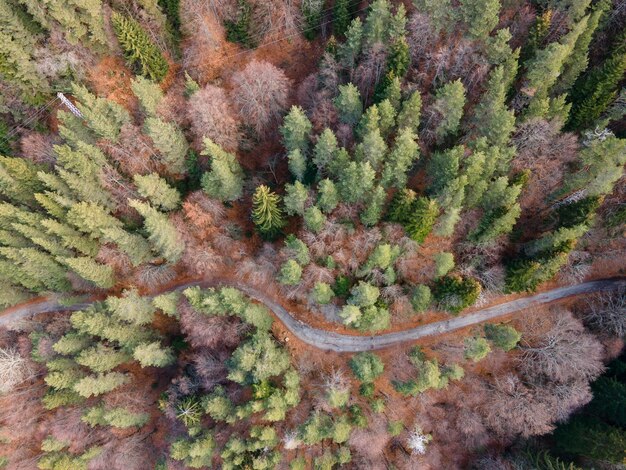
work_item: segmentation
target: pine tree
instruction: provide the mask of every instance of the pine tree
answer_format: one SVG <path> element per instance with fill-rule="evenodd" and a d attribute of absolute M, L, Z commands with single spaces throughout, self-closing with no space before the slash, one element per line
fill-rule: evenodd
<path fill-rule="evenodd" d="M 133 179 L 141 196 L 148 199 L 152 205 L 161 209 L 161 210 L 168 211 L 176 209 L 180 203 L 180 194 L 176 189 L 169 186 L 167 182 L 156 173 L 146 175 L 134 175 Z"/>
<path fill-rule="evenodd" d="M 141 74 L 146 76 L 160 83 L 167 74 L 169 68 L 169 64 L 159 49 L 152 41 L 143 28 L 133 19 L 113 11 L 111 18 L 113 28 L 126 58 L 131 64 L 137 67 Z"/>
<path fill-rule="evenodd" d="M 285 184 L 285 194 L 284 198 L 285 212 L 289 215 L 303 215 L 308 197 L 308 188 L 298 181 L 293 184 Z"/>
<path fill-rule="evenodd" d="M 460 79 L 453 82 L 448 82 L 436 91 L 435 97 L 435 101 L 432 106 L 438 114 L 440 118 L 434 131 L 437 139 L 441 140 L 448 135 L 455 134 L 458 130 L 461 119 L 463 115 L 463 110 L 465 103 L 465 89 Z"/>
<path fill-rule="evenodd" d="M 359 91 L 352 83 L 347 83 L 349 84 L 339 86 L 339 95 L 334 99 L 334 104 L 338 111 L 340 121 L 353 126 L 358 123 L 363 112 L 363 108 Z"/>
<path fill-rule="evenodd" d="M 475 362 L 478 362 L 483 359 L 491 352 L 491 348 L 489 344 L 485 338 L 477 337 L 467 338 L 464 342 L 464 356 L 466 359 L 470 359 Z"/>
<path fill-rule="evenodd" d="M 454 268 L 455 265 L 453 253 L 446 252 L 442 252 L 436 254 L 434 258 L 435 262 L 435 277 L 441 277 L 445 275 Z"/>
<path fill-rule="evenodd" d="M 91 282 L 98 287 L 107 289 L 112 287 L 114 285 L 115 281 L 113 270 L 110 266 L 100 264 L 90 257 L 78 257 L 74 258 L 64 258 L 60 260 L 81 277 Z"/>
<path fill-rule="evenodd" d="M 139 100 L 139 102 L 144 113 L 148 116 L 156 117 L 159 104 L 163 101 L 163 94 L 162 90 L 158 84 L 142 76 L 138 76 L 131 81 L 131 87 L 135 95 Z"/>
<path fill-rule="evenodd" d="M 491 31 L 497 26 L 499 20 L 500 0 L 462 0 L 460 9 L 463 22 L 467 25 L 469 36 L 473 39 L 486 39 Z"/>
<path fill-rule="evenodd" d="M 335 294 L 332 289 L 328 284 L 321 282 L 317 282 L 311 292 L 311 297 L 313 301 L 321 305 L 324 305 L 330 303 Z"/>
<path fill-rule="evenodd" d="M 141 367 L 165 367 L 174 363 L 176 358 L 171 349 L 165 347 L 158 341 L 147 343 L 141 343 L 133 350 L 133 357 L 140 363 Z"/>
<path fill-rule="evenodd" d="M 203 155 L 209 155 L 211 158 L 211 171 L 206 173 L 202 177 L 202 186 L 204 190 L 210 196 L 225 201 L 232 201 L 240 198 L 243 190 L 243 172 L 235 156 L 225 151 L 211 140 L 205 137 Z"/>
<path fill-rule="evenodd" d="M 369 352 L 365 352 L 355 355 L 349 362 L 350 368 L 359 381 L 366 383 L 372 382 L 382 374 L 384 370 L 384 365 L 380 358 L 376 354 Z"/>
<path fill-rule="evenodd" d="M 386 187 L 391 186 L 401 189 L 406 185 L 407 179 L 407 173 L 418 157 L 419 147 L 417 143 L 417 137 L 409 127 L 403 127 L 399 132 L 395 140 L 393 148 L 386 159 L 383 169 L 381 179 L 381 184 Z"/>
<path fill-rule="evenodd" d="M 280 129 L 281 134 L 283 138 L 283 143 L 288 152 L 292 152 L 298 150 L 302 155 L 306 155 L 309 145 L 309 138 L 312 128 L 312 124 L 300 106 L 292 106 L 291 110 L 284 119 L 283 124 Z"/>
<path fill-rule="evenodd" d="M 144 122 L 144 131 L 150 138 L 161 155 L 164 164 L 167 170 L 170 174 L 177 175 L 185 173 L 187 167 L 186 158 L 189 148 L 186 138 L 180 129 L 175 124 L 163 121 L 159 118 L 150 116 Z"/>
<path fill-rule="evenodd" d="M 411 299 L 411 303 L 413 310 L 417 313 L 421 313 L 425 311 L 430 307 L 432 300 L 432 296 L 430 288 L 423 284 L 421 284 L 416 286 L 412 294 Z"/>
<path fill-rule="evenodd" d="M 280 272 L 278 278 L 280 283 L 284 285 L 295 285 L 299 284 L 301 280 L 302 270 L 301 266 L 294 260 L 290 259 L 285 262 L 281 267 Z"/>
<path fill-rule="evenodd" d="M 282 210 L 280 207 L 280 197 L 273 192 L 265 185 L 260 185 L 256 190 L 253 196 L 252 202 L 253 206 L 252 211 L 252 219 L 262 236 L 273 237 L 285 226 Z"/>
<path fill-rule="evenodd" d="M 156 250 L 171 263 L 177 262 L 183 254 L 185 248 L 185 244 L 173 223 L 168 219 L 167 215 L 160 212 L 148 204 L 137 200 L 129 200 L 129 205 L 139 212 L 144 218 L 144 227 L 148 233 L 148 239 Z"/>
<path fill-rule="evenodd" d="M 505 351 L 509 351 L 515 348 L 519 342 L 522 335 L 512 327 L 504 324 L 486 324 L 484 328 L 486 338 L 490 341 L 497 347 Z"/>

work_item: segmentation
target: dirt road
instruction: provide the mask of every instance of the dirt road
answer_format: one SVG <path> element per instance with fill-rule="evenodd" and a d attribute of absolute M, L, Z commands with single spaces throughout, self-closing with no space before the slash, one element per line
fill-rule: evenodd
<path fill-rule="evenodd" d="M 320 349 L 338 352 L 355 352 L 380 349 L 401 343 L 450 332 L 462 328 L 502 317 L 538 305 L 550 303 L 568 297 L 626 286 L 626 278 L 616 278 L 588 282 L 557 288 L 535 295 L 522 298 L 442 321 L 434 322 L 402 331 L 372 336 L 345 335 L 314 328 L 298 320 L 282 306 L 258 290 L 239 283 L 222 284 L 238 288 L 255 300 L 267 306 L 292 334 L 304 342 Z M 6 325 L 37 314 L 49 313 L 61 310 L 79 310 L 86 307 L 90 303 L 81 303 L 68 307 L 62 307 L 56 300 L 44 299 L 41 301 L 15 306 L 0 313 L 0 325 Z M 178 286 L 171 290 L 182 290 L 191 286 L 211 287 L 220 284 L 213 281 L 197 281 Z"/>

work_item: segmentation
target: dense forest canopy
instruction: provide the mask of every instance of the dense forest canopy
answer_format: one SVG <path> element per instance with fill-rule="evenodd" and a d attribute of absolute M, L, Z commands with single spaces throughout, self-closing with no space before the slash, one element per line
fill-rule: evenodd
<path fill-rule="evenodd" d="M 0 469 L 383 468 L 573 469 L 626 463 L 626 431 L 623 362 L 616 360 L 604 376 L 605 364 L 619 356 L 626 331 L 626 288 L 613 279 L 612 289 L 506 317 L 375 352 L 331 353 L 302 340 L 274 315 L 277 305 L 299 322 L 324 331 L 367 337 L 424 325 L 553 288 L 624 275 L 626 252 L 626 4 L 621 0 L 371 0 L 226 0 L 212 3 L 199 0 L 0 0 L 0 307 L 57 300 L 52 312 L 0 323 Z"/>

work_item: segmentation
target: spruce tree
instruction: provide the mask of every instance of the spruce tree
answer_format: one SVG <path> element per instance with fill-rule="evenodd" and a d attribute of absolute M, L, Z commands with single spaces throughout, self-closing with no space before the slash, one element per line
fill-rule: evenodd
<path fill-rule="evenodd" d="M 376 186 L 371 193 L 369 197 L 365 208 L 360 215 L 360 219 L 363 224 L 367 226 L 374 226 L 379 222 L 382 215 L 384 205 L 386 198 L 386 192 L 382 186 Z"/>
<path fill-rule="evenodd" d="M 388 0 L 376 0 L 370 4 L 370 5 L 363 29 L 364 33 L 363 35 L 365 44 L 370 46 L 376 43 L 383 43 L 388 36 L 391 17 L 390 4 Z"/>
<path fill-rule="evenodd" d="M 168 211 L 176 209 L 180 203 L 180 196 L 179 192 L 168 184 L 165 180 L 155 173 L 145 175 L 134 175 L 133 179 L 141 196 L 147 198 L 153 206 L 160 208 L 161 210 Z"/>
<path fill-rule="evenodd" d="M 154 318 L 155 308 L 148 297 L 141 297 L 136 289 L 124 290 L 122 297 L 109 296 L 106 300 L 107 307 L 110 313 L 119 319 L 137 325 L 151 324 Z"/>
<path fill-rule="evenodd" d="M 437 90 L 435 96 L 435 101 L 432 106 L 439 116 L 438 123 L 434 131 L 437 139 L 441 140 L 448 135 L 454 135 L 458 130 L 460 122 L 463 115 L 463 110 L 465 103 L 465 89 L 460 79 L 455 81 L 447 83 Z"/>
<path fill-rule="evenodd" d="M 284 119 L 283 124 L 280 129 L 281 134 L 283 138 L 283 143 L 288 152 L 292 152 L 298 150 L 302 155 L 306 155 L 309 145 L 309 138 L 312 128 L 312 124 L 300 106 L 292 106 L 291 110 Z"/>
<path fill-rule="evenodd" d="M 446 31 L 450 29 L 456 20 L 456 9 L 451 4 L 451 0 L 413 0 L 418 11 L 423 12 L 427 14 L 434 29 L 435 34 L 437 34 L 442 30 Z"/>
<path fill-rule="evenodd" d="M 500 0 L 462 0 L 460 10 L 463 21 L 467 26 L 469 36 L 473 39 L 486 39 L 491 31 L 497 26 L 499 20 Z"/>
<path fill-rule="evenodd" d="M 280 207 L 280 197 L 269 189 L 266 185 L 262 185 L 257 187 L 252 199 L 252 219 L 256 226 L 262 236 L 273 237 L 285 226 L 282 210 Z"/>
<path fill-rule="evenodd" d="M 324 171 L 331 164 L 338 149 L 337 140 L 335 135 L 331 129 L 326 128 L 319 136 L 313 151 L 313 163 L 315 164 L 319 171 Z"/>
<path fill-rule="evenodd" d="M 297 180 L 301 181 L 304 179 L 307 168 L 307 163 L 306 159 L 299 148 L 291 151 L 287 154 L 288 166 L 290 172 Z"/>
<path fill-rule="evenodd" d="M 327 214 L 333 211 L 337 206 L 339 202 L 339 195 L 335 185 L 331 180 L 326 178 L 318 183 L 318 198 L 317 205 L 323 212 Z"/>
<path fill-rule="evenodd" d="M 407 216 L 407 220 L 404 226 L 410 238 L 419 243 L 422 243 L 431 232 L 434 226 L 436 220 L 439 214 L 439 206 L 436 201 L 423 197 L 419 197 L 412 206 L 412 212 Z"/>
<path fill-rule="evenodd" d="M 334 103 L 339 113 L 339 118 L 341 122 L 354 126 L 358 123 L 361 117 L 363 110 L 360 93 L 356 87 L 351 83 L 339 86 L 339 95 L 335 98 Z"/>
<path fill-rule="evenodd" d="M 326 218 L 319 208 L 315 206 L 311 206 L 304 211 L 303 217 L 306 228 L 312 232 L 317 233 L 321 231 L 326 223 Z"/>
<path fill-rule="evenodd" d="M 131 87 L 135 95 L 139 100 L 139 102 L 144 113 L 148 116 L 156 116 L 158 107 L 163 99 L 163 94 L 162 90 L 158 84 L 142 76 L 138 76 L 131 81 Z"/>
<path fill-rule="evenodd" d="M 363 43 L 363 26 L 359 17 L 355 17 L 352 21 L 345 34 L 346 39 L 339 47 L 337 53 L 340 64 L 347 69 L 350 70 L 354 69 L 358 57 L 361 52 Z"/>
<path fill-rule="evenodd" d="M 202 177 L 202 186 L 204 190 L 210 196 L 225 201 L 232 201 L 240 198 L 243 190 L 243 171 L 234 155 L 225 151 L 210 139 L 205 137 L 204 142 L 204 150 L 201 154 L 210 156 L 211 171 L 206 173 Z"/>
<path fill-rule="evenodd" d="M 303 215 L 308 197 L 308 188 L 298 181 L 293 184 L 289 184 L 285 185 L 285 190 L 284 203 L 286 215 Z"/>
<path fill-rule="evenodd" d="M 91 282 L 98 287 L 107 289 L 113 287 L 115 280 L 113 270 L 110 266 L 100 264 L 90 257 L 76 257 L 74 258 L 64 258 L 60 260 L 81 277 Z"/>
<path fill-rule="evenodd" d="M 409 127 L 403 127 L 399 132 L 395 139 L 394 146 L 385 161 L 383 168 L 381 179 L 381 184 L 386 187 L 391 186 L 401 189 L 406 185 L 408 171 L 418 157 L 419 147 L 417 143 L 417 137 Z"/>
<path fill-rule="evenodd" d="M 510 136 L 514 130 L 515 126 L 515 117 L 513 111 L 508 109 L 506 105 L 506 100 L 507 88 L 504 75 L 504 67 L 498 66 L 492 72 L 489 78 L 486 91 L 481 98 L 479 103 L 474 110 L 474 119 L 477 135 L 486 137 L 489 143 L 492 145 L 503 147 L 508 144 Z"/>
<path fill-rule="evenodd" d="M 350 162 L 342 171 L 337 186 L 340 194 L 343 201 L 350 203 L 355 203 L 363 200 L 370 192 L 373 188 L 376 174 L 369 162 Z"/>
<path fill-rule="evenodd" d="M 180 258 L 184 252 L 185 246 L 183 241 L 174 225 L 165 214 L 161 213 L 150 205 L 137 200 L 129 200 L 129 205 L 139 212 L 144 217 L 144 227 L 148 234 L 148 239 L 156 250 L 170 263 L 176 263 Z"/>
<path fill-rule="evenodd" d="M 103 138 L 117 142 L 122 126 L 131 120 L 130 116 L 127 110 L 120 105 L 108 99 L 97 97 L 88 91 L 86 87 L 82 85 L 72 84 L 72 92 L 78 101 L 77 106 L 83 115 L 88 127 L 95 133 L 96 137 Z"/>
<path fill-rule="evenodd" d="M 133 350 L 133 357 L 139 362 L 142 367 L 165 367 L 175 362 L 175 356 L 170 348 L 166 348 L 158 341 L 147 343 L 141 343 Z"/>
<path fill-rule="evenodd" d="M 408 99 L 403 102 L 397 118 L 397 125 L 398 129 L 408 128 L 417 134 L 419 127 L 422 103 L 419 91 L 414 91 L 409 97 Z"/>
<path fill-rule="evenodd" d="M 158 82 L 162 81 L 169 69 L 169 64 L 161 52 L 138 22 L 131 18 L 123 15 L 117 12 L 113 12 L 111 18 L 114 31 L 126 58 L 132 65 L 137 67 L 141 74 L 146 76 Z"/>
<path fill-rule="evenodd" d="M 95 346 L 82 350 L 75 359 L 77 363 L 88 368 L 97 373 L 101 373 L 110 371 L 119 365 L 129 360 L 129 356 L 123 351 L 106 346 L 101 343 L 97 343 Z"/>
<path fill-rule="evenodd" d="M 351 14 L 350 13 L 350 0 L 338 0 L 334 2 L 333 9 L 333 30 L 334 34 L 340 36 L 344 35 L 348 28 L 350 21 Z"/>
<path fill-rule="evenodd" d="M 144 131 L 150 138 L 161 155 L 164 164 L 168 173 L 175 175 L 184 174 L 187 168 L 186 158 L 189 150 L 189 146 L 185 137 L 181 130 L 175 124 L 163 121 L 159 118 L 150 116 L 144 122 Z"/>
<path fill-rule="evenodd" d="M 84 377 L 74 384 L 73 389 L 81 396 L 87 398 L 94 396 L 98 396 L 111 391 L 129 382 L 130 378 L 128 375 L 123 373 L 115 371 L 96 375 Z"/>

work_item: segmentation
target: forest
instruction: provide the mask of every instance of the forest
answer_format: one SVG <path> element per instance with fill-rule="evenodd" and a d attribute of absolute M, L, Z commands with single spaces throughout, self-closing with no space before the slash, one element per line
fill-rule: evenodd
<path fill-rule="evenodd" d="M 134 470 L 231 469 L 618 470 L 626 468 L 626 1 L 619 0 L 0 0 L 0 470 Z"/>

